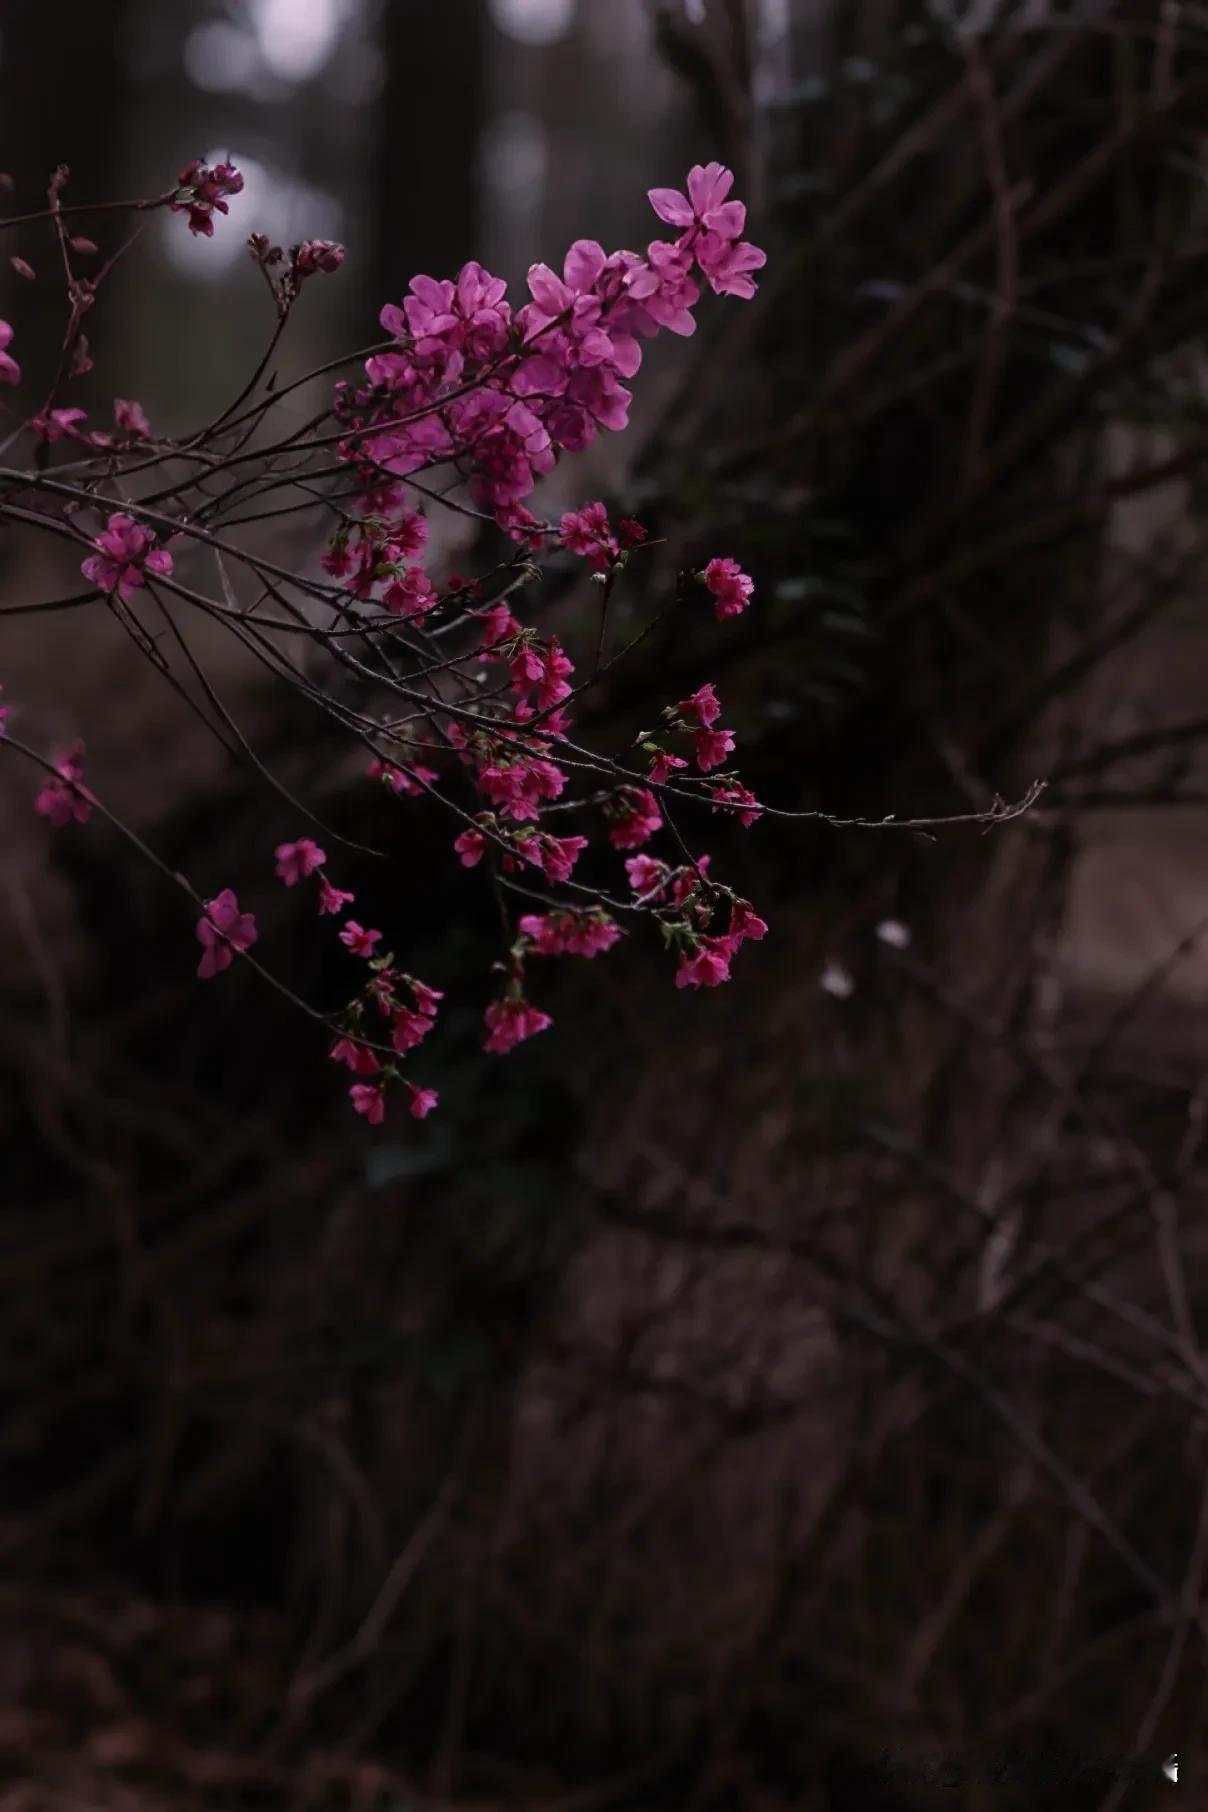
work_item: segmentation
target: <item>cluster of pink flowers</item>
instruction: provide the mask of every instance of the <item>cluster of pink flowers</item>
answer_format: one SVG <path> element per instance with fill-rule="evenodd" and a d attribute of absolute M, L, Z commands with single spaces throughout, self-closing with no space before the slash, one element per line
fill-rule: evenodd
<path fill-rule="evenodd" d="M 93 541 L 97 552 L 83 561 L 81 569 L 84 576 L 106 593 L 117 593 L 121 600 L 127 601 L 133 592 L 146 584 L 146 574 L 165 577 L 171 575 L 174 563 L 170 552 L 156 545 L 155 535 L 124 512 L 110 515 L 106 528 Z"/>
<path fill-rule="evenodd" d="M 562 451 L 579 451 L 602 429 L 624 429 L 632 396 L 626 385 L 642 365 L 641 341 L 664 329 L 691 334 L 700 290 L 691 273 L 699 272 L 716 293 L 747 298 L 756 290 L 751 273 L 765 263 L 765 253 L 741 240 L 746 211 L 740 202 L 725 200 L 734 178 L 718 164 L 693 169 L 686 198 L 671 190 L 654 190 L 649 197 L 659 217 L 683 229 L 675 242 L 651 241 L 645 258 L 627 250 L 608 254 L 595 240 L 577 240 L 567 253 L 560 276 L 543 263 L 528 270 L 529 301 L 513 311 L 503 282 L 472 261 L 454 281 L 416 276 L 401 307 L 389 303 L 380 320 L 399 348 L 367 359 L 365 387 L 337 389 L 337 407 L 351 430 L 343 454 L 353 463 L 367 456 L 376 470 L 404 476 L 434 465 L 453 461 L 470 477 L 477 499 L 495 509 L 505 526 L 533 527 L 522 504 Z M 585 520 L 580 536 L 583 552 L 607 549 L 607 531 Z"/>
<path fill-rule="evenodd" d="M 751 298 L 765 254 L 743 239 L 745 207 L 730 197 L 733 175 L 715 162 L 690 171 L 685 190 L 650 190 L 653 210 L 678 236 L 650 241 L 643 255 L 577 239 L 557 272 L 542 263 L 529 268 L 526 301 L 513 308 L 504 282 L 472 261 L 451 281 L 415 276 L 403 301 L 380 311 L 391 346 L 365 360 L 364 383 L 335 386 L 338 456 L 348 477 L 337 527 L 320 558 L 330 584 L 311 582 L 360 641 L 429 675 L 452 673 L 396 718 L 371 719 L 369 775 L 403 802 L 439 793 L 443 770 L 461 764 L 469 806 L 457 804 L 456 857 L 544 906 L 519 915 L 499 995 L 484 1008 L 484 1050 L 501 1055 L 550 1027 L 552 1017 L 526 997 L 525 966 L 531 959 L 606 955 L 625 935 L 609 908 L 653 917 L 677 962 L 676 987 L 714 987 L 727 980 L 736 951 L 768 930 L 749 903 L 711 877 L 709 854 L 670 864 L 649 850 L 657 837 L 688 853 L 671 814 L 683 796 L 750 827 L 765 809 L 724 767 L 737 746 L 712 683 L 665 708 L 661 740 L 639 737 L 649 768 L 603 767 L 570 742 L 570 709 L 583 686 L 560 637 L 525 624 L 512 608 L 547 543 L 586 563 L 603 597 L 598 647 L 603 655 L 610 598 L 647 530 L 595 500 L 563 513 L 556 528 L 533 514 L 526 502 L 560 457 L 625 427 L 645 341 L 663 331 L 692 334 L 703 285 L 722 297 Z M 356 898 L 329 878 L 325 849 L 303 836 L 275 847 L 275 876 L 286 889 L 306 888 L 359 976 L 351 1000 L 329 1019 L 329 1059 L 349 1073 L 351 1107 L 371 1125 L 383 1123 L 392 1086 L 401 1084 L 415 1119 L 437 1108 L 437 1093 L 402 1076 L 399 1066 L 435 1029 L 441 993 L 399 969 L 381 930 L 346 915 Z M 460 480 L 517 547 L 492 575 L 434 583 L 428 570 L 429 520 L 410 500 L 442 495 Z M 81 570 L 93 586 L 124 601 L 174 565 L 135 503 L 109 516 Z M 196 926 L 200 978 L 217 977 L 260 941 L 256 918 L 228 887 L 204 902 Z M 193 160 L 158 204 L 186 214 L 191 232 L 208 238 L 244 179 L 231 163 Z M 346 250 L 331 240 L 307 240 L 285 252 L 258 233 L 248 243 L 284 318 L 306 278 L 340 269 Z M 85 433 L 83 409 L 47 406 L 29 425 L 45 443 L 67 438 L 136 458 L 152 430 L 140 403 L 114 399 L 114 433 Z M 632 896 L 619 899 L 576 873 L 590 837 L 550 830 L 579 805 L 570 781 L 586 769 L 594 779 L 581 807 L 603 814 L 598 861 L 625 868 Z M 35 809 L 55 827 L 86 819 L 91 809 L 77 744 L 38 793 Z M 750 605 L 755 583 L 733 558 L 712 558 L 694 577 L 724 621 Z M 8 323 L 0 321 L 0 382 L 19 382 Z M 69 376 L 88 367 L 82 335 Z M 435 491 L 417 475 L 448 467 Z M 491 593 L 499 571 L 513 576 Z"/>
<path fill-rule="evenodd" d="M 169 204 L 173 212 L 187 212 L 190 233 L 212 238 L 214 213 L 229 214 L 227 198 L 241 193 L 245 179 L 235 166 L 225 161 L 209 167 L 202 159 L 194 159 L 180 172 L 177 197 Z"/>

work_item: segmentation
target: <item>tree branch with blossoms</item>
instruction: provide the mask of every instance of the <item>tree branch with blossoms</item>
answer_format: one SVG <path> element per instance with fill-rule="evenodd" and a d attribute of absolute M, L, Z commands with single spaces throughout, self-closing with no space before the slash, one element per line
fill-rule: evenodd
<path fill-rule="evenodd" d="M 369 776 L 402 801 L 430 798 L 450 816 L 450 856 L 488 874 L 502 904 L 505 938 L 498 989 L 484 1010 L 485 1051 L 504 1054 L 552 1023 L 529 995 L 529 964 L 558 955 L 592 959 L 615 948 L 629 924 L 652 923 L 674 963 L 678 988 L 725 983 L 743 944 L 769 929 L 752 904 L 714 874 L 708 853 L 692 854 L 671 809 L 722 815 L 748 829 L 771 817 L 913 831 L 946 823 L 997 825 L 1029 809 L 1038 795 L 947 819 L 850 819 L 772 808 L 741 783 L 715 683 L 703 682 L 621 755 L 586 746 L 574 737 L 571 707 L 649 633 L 606 658 L 609 603 L 649 541 L 644 526 L 591 501 L 548 522 L 528 507 L 542 479 L 604 432 L 624 431 L 644 341 L 663 331 L 690 336 L 704 285 L 720 298 L 751 299 L 766 254 L 743 238 L 747 213 L 722 165 L 695 166 L 686 190 L 652 189 L 651 206 L 677 236 L 650 242 L 644 256 L 578 239 L 558 274 L 542 263 L 528 271 L 529 300 L 514 309 L 503 282 L 472 261 L 451 281 L 415 276 L 403 301 L 381 309 L 385 342 L 278 387 L 267 375 L 306 284 L 341 269 L 343 247 L 315 239 L 284 250 L 254 232 L 247 245 L 273 301 L 270 345 L 234 399 L 192 435 L 157 435 L 139 401 L 114 398 L 112 429 L 59 402 L 63 387 L 92 365 L 82 324 L 108 274 L 157 209 L 185 215 L 189 232 L 208 238 L 244 184 L 234 165 L 192 162 L 161 196 L 125 204 L 63 205 L 66 169 L 51 178 L 47 209 L 0 220 L 0 228 L 50 224 L 61 262 L 68 309 L 56 372 L 39 408 L 19 417 L 7 445 L 30 439 L 33 462 L 0 466 L 0 517 L 76 543 L 86 592 L 1 613 L 106 605 L 161 673 L 172 671 L 137 612 L 145 599 L 163 616 L 215 716 L 187 695 L 215 732 L 320 828 L 260 764 L 190 651 L 183 626 L 195 612 L 221 624 L 270 672 L 367 751 Z M 351 998 L 330 1012 L 297 1003 L 327 1031 L 329 1059 L 351 1072 L 350 1103 L 371 1124 L 381 1123 L 392 1091 L 421 1119 L 437 1105 L 437 1093 L 403 1073 L 403 1064 L 431 1033 L 445 992 L 407 972 L 378 930 L 349 915 L 356 901 L 313 836 L 277 845 L 271 870 L 284 888 L 304 890 L 358 966 Z M 567 648 L 516 613 L 549 559 L 581 561 L 601 594 L 593 664 L 579 683 Z M 257 918 L 228 884 L 206 893 L 174 874 L 198 906 L 199 979 L 220 975 L 258 946 Z M 85 825 L 98 802 L 86 784 L 83 741 L 48 756 L 7 738 L 45 771 L 33 808 L 57 832 Z M 426 560 L 432 510 L 456 510 L 490 529 L 500 551 L 476 578 L 436 577 Z M 753 605 L 755 579 L 721 554 L 681 576 L 668 610 L 709 609 L 722 626 Z M 284 514 L 321 523 L 325 544 L 315 571 L 274 563 L 241 531 Z M 135 216 L 132 230 L 90 280 L 76 266 L 101 250 L 64 223 L 87 214 Z M 362 375 L 335 381 L 325 407 L 299 427 L 276 428 L 282 401 L 316 378 L 355 363 Z M 0 322 L 0 383 L 22 386 L 10 324 Z M 193 571 L 216 564 L 220 596 L 199 589 Z M 229 571 L 239 570 L 256 595 L 241 603 Z M 19 274 L 36 280 L 32 264 L 14 255 Z"/>

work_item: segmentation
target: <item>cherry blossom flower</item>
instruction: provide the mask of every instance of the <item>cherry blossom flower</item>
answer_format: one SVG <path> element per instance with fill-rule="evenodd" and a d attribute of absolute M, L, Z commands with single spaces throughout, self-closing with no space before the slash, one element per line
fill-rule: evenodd
<path fill-rule="evenodd" d="M 484 1051 L 500 1054 L 508 1052 L 518 1044 L 548 1028 L 552 1022 L 551 1017 L 522 998 L 509 996 L 493 1002 L 487 1007 L 484 1017 L 489 1034 L 483 1046 Z"/>
<path fill-rule="evenodd" d="M 714 802 L 712 810 L 729 810 L 735 813 L 744 827 L 748 828 L 757 821 L 763 809 L 754 795 L 743 785 L 735 781 L 717 783 L 711 788 L 710 795 Z"/>
<path fill-rule="evenodd" d="M 675 987 L 714 987 L 730 980 L 730 962 L 733 952 L 728 940 L 715 937 L 701 937 L 694 950 L 683 955 L 675 979 Z"/>
<path fill-rule="evenodd" d="M 319 915 L 334 915 L 340 912 L 345 905 L 353 903 L 355 897 L 354 893 L 336 888 L 324 876 L 320 876 L 319 905 Z"/>
<path fill-rule="evenodd" d="M 375 945 L 381 940 L 382 934 L 380 930 L 369 930 L 361 926 L 356 920 L 348 919 L 339 934 L 340 940 L 354 955 L 368 959 L 372 958 Z"/>
<path fill-rule="evenodd" d="M 612 534 L 605 505 L 601 501 L 583 505 L 579 510 L 565 513 L 561 517 L 559 535 L 562 545 L 570 552 L 587 558 L 596 571 L 606 571 L 619 556 L 619 544 Z"/>
<path fill-rule="evenodd" d="M 334 1040 L 328 1054 L 332 1061 L 346 1066 L 353 1074 L 363 1076 L 377 1074 L 381 1068 L 378 1058 L 366 1044 L 347 1035 Z"/>
<path fill-rule="evenodd" d="M 231 889 L 225 889 L 213 899 L 204 903 L 204 912 L 196 927 L 196 936 L 204 947 L 197 973 L 201 978 L 209 978 L 231 967 L 234 951 L 244 952 L 259 939 L 254 914 L 241 912 L 236 895 Z"/>
<path fill-rule="evenodd" d="M 150 424 L 142 406 L 138 401 L 115 398 L 113 404 L 115 422 L 119 431 L 146 437 L 150 432 Z"/>
<path fill-rule="evenodd" d="M 686 768 L 689 763 L 683 758 L 662 750 L 657 750 L 652 758 L 648 777 L 652 784 L 663 784 L 672 778 L 674 772 Z"/>
<path fill-rule="evenodd" d="M 13 337 L 13 329 L 7 321 L 0 320 L 0 382 L 16 385 L 21 381 L 21 373 L 19 365 L 6 350 Z"/>
<path fill-rule="evenodd" d="M 725 729 L 699 729 L 692 735 L 697 765 L 703 773 L 721 765 L 734 749 L 735 741 L 733 733 Z"/>
<path fill-rule="evenodd" d="M 453 847 L 465 868 L 473 867 L 480 863 L 485 852 L 486 840 L 482 832 L 475 829 L 467 829 L 455 839 Z"/>
<path fill-rule="evenodd" d="M 657 899 L 664 889 L 670 872 L 665 864 L 642 853 L 626 860 L 625 867 L 633 891 L 644 898 Z"/>
<path fill-rule="evenodd" d="M 291 843 L 285 843 L 277 847 L 275 853 L 277 875 L 287 887 L 292 887 L 322 867 L 327 859 L 326 854 L 312 839 L 303 838 Z"/>
<path fill-rule="evenodd" d="M 82 561 L 81 573 L 106 594 L 116 592 L 123 601 L 128 601 L 133 592 L 146 584 L 146 573 L 167 577 L 173 572 L 173 558 L 167 550 L 156 545 L 153 533 L 136 522 L 129 515 L 120 512 L 110 515 L 106 528 L 93 542 L 98 552 Z"/>
<path fill-rule="evenodd" d="M 349 1097 L 356 1112 L 364 1117 L 371 1126 L 383 1123 L 385 1111 L 384 1086 L 380 1084 L 362 1083 L 354 1083 L 349 1090 Z"/>
<path fill-rule="evenodd" d="M 213 213 L 229 214 L 226 197 L 240 193 L 245 185 L 243 175 L 230 163 L 221 162 L 211 167 L 196 158 L 180 172 L 177 189 L 183 194 L 169 204 L 172 212 L 187 212 L 189 229 L 192 234 L 209 237 L 213 235 Z"/>
<path fill-rule="evenodd" d="M 638 849 L 662 827 L 662 817 L 653 794 L 647 789 L 628 789 L 627 794 L 616 809 L 608 840 L 618 849 Z"/>
<path fill-rule="evenodd" d="M 73 821 L 85 823 L 93 810 L 90 800 L 82 789 L 84 744 L 78 741 L 55 759 L 56 774 L 46 778 L 35 800 L 35 809 L 56 830 Z"/>
<path fill-rule="evenodd" d="M 715 614 L 718 621 L 743 613 L 750 602 L 754 584 L 753 580 L 739 568 L 738 563 L 731 558 L 714 558 L 704 569 L 705 583 L 715 599 Z"/>
<path fill-rule="evenodd" d="M 438 1091 L 428 1088 L 420 1088 L 403 1078 L 404 1085 L 409 1091 L 411 1098 L 410 1112 L 414 1118 L 423 1119 L 440 1105 Z"/>
<path fill-rule="evenodd" d="M 714 725 L 720 715 L 721 709 L 713 683 L 699 687 L 696 692 L 679 702 L 674 708 L 675 712 L 688 723 L 708 729 Z"/>
<path fill-rule="evenodd" d="M 333 274 L 341 268 L 346 256 L 346 249 L 342 244 L 329 240 L 308 240 L 299 245 L 294 255 L 293 270 L 300 279 L 319 272 Z"/>
<path fill-rule="evenodd" d="M 77 423 L 86 420 L 86 411 L 76 407 L 66 408 L 56 408 L 32 418 L 29 424 L 39 442 L 54 443 L 66 437 L 78 437 Z"/>

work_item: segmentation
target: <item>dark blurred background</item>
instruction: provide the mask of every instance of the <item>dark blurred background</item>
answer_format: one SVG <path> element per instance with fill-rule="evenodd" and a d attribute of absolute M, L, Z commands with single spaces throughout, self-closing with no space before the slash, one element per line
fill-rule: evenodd
<path fill-rule="evenodd" d="M 723 991 L 687 999 L 653 947 L 541 977 L 554 1029 L 501 1063 L 478 1050 L 498 932 L 494 903 L 448 862 L 445 821 L 366 783 L 363 763 L 211 628 L 190 642 L 267 764 L 347 836 L 398 855 L 348 860 L 347 883 L 448 1008 L 424 1058 L 442 1112 L 376 1133 L 354 1121 L 307 1028 L 241 971 L 199 991 L 188 915 L 104 823 L 48 838 L 14 763 L 0 775 L 0 1812 L 392 1812 L 441 1806 L 830 1812 L 1151 1807 L 1173 1791 L 1156 1764 L 1177 1750 L 1183 1792 L 1203 1792 L 1207 1363 L 1203 1351 L 1208 872 L 1204 743 L 1208 16 L 1190 4 L 851 0 L 7 0 L 0 14 L 0 162 L 31 209 L 60 161 L 76 200 L 160 193 L 194 155 L 230 154 L 247 183 L 210 242 L 159 216 L 89 323 L 96 365 L 71 394 L 104 424 L 116 392 L 180 433 L 239 390 L 272 329 L 245 235 L 346 241 L 344 270 L 309 286 L 281 362 L 291 375 L 377 339 L 381 303 L 473 256 L 513 282 L 581 235 L 640 248 L 654 230 L 644 191 L 713 156 L 733 166 L 769 262 L 756 303 L 705 306 L 697 338 L 651 350 L 628 434 L 565 463 L 543 504 L 603 496 L 661 539 L 624 606 L 636 624 L 688 563 L 732 551 L 756 578 L 757 607 L 731 626 L 657 632 L 584 708 L 584 724 L 619 747 L 671 697 L 715 677 L 757 795 L 784 808 L 863 817 L 979 814 L 1047 779 L 1038 806 L 1012 824 L 911 831 L 701 823 L 692 834 L 772 924 Z M 299 827 L 180 705 L 108 618 L 0 613 L 0 670 L 13 728 L 38 745 L 84 735 L 97 793 L 204 890 L 236 885 L 297 991 L 327 1002 L 341 977 L 264 878 L 264 850 Z M 53 366 L 62 326 L 35 228 L 12 236 L 40 279 L 0 278 L 25 364 Z M 0 583 L 7 606 L 72 590 L 72 562 L 6 529 Z M 593 632 L 582 592 L 562 584 L 540 607 L 566 641 Z M 474 567 L 484 548 L 454 534 L 439 557 Z"/>

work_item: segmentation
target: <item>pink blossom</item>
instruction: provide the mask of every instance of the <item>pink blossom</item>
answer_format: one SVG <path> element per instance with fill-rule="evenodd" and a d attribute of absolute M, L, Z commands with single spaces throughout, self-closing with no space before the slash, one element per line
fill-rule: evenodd
<path fill-rule="evenodd" d="M 753 580 L 740 569 L 736 561 L 729 557 L 712 559 L 704 570 L 705 583 L 715 599 L 715 613 L 718 621 L 740 614 L 748 607 L 753 590 Z"/>
<path fill-rule="evenodd" d="M 204 903 L 204 912 L 196 927 L 196 936 L 204 947 L 197 973 L 201 978 L 210 978 L 231 966 L 234 951 L 244 952 L 259 939 L 254 914 L 241 912 L 236 895 L 231 889 L 225 889 L 213 899 Z"/>
<path fill-rule="evenodd" d="M 356 1083 L 349 1089 L 349 1096 L 356 1112 L 361 1115 L 373 1126 L 383 1123 L 385 1112 L 384 1089 L 383 1084 Z"/>
<path fill-rule="evenodd" d="M 46 778 L 34 802 L 36 812 L 47 819 L 52 828 L 58 829 L 73 821 L 85 823 L 91 814 L 92 806 L 87 793 L 82 789 L 84 744 L 78 740 L 55 760 L 56 775 Z"/>
<path fill-rule="evenodd" d="M 411 1098 L 410 1112 L 416 1119 L 423 1119 L 439 1105 L 439 1095 L 436 1090 L 417 1087 L 403 1077 L 404 1086 L 409 1090 Z"/>
<path fill-rule="evenodd" d="M 631 789 L 617 810 L 609 836 L 610 842 L 619 849 L 638 849 L 651 838 L 662 826 L 662 817 L 653 794 L 647 789 Z"/>
<path fill-rule="evenodd" d="M 550 885 L 562 885 L 569 880 L 582 850 L 587 847 L 588 839 L 582 836 L 558 837 L 543 833 L 530 838 L 520 846 L 525 860 L 540 868 Z"/>
<path fill-rule="evenodd" d="M 573 664 L 563 651 L 557 638 L 551 638 L 546 648 L 540 649 L 528 641 L 521 644 L 509 665 L 513 687 L 523 697 L 535 695 L 537 707 L 542 710 L 551 709 L 563 699 L 570 696 L 572 690 L 566 676 L 574 672 Z"/>
<path fill-rule="evenodd" d="M 559 539 L 568 551 L 586 558 L 597 571 L 605 571 L 618 558 L 619 546 L 611 532 L 606 507 L 601 501 L 583 505 L 579 510 L 565 513 L 561 517 Z"/>
<path fill-rule="evenodd" d="M 42 413 L 32 418 L 30 424 L 38 441 L 53 444 L 63 438 L 77 435 L 76 424 L 86 419 L 86 410 L 74 408 L 54 408 L 48 414 Z"/>
<path fill-rule="evenodd" d="M 324 876 L 320 876 L 319 903 L 319 915 L 334 915 L 340 912 L 344 905 L 352 903 L 355 898 L 354 893 L 336 888 Z"/>
<path fill-rule="evenodd" d="M 665 784 L 673 775 L 674 771 L 681 770 L 689 765 L 684 758 L 658 749 L 652 758 L 648 777 L 652 784 Z"/>
<path fill-rule="evenodd" d="M 275 849 L 277 875 L 287 887 L 292 887 L 323 866 L 327 859 L 326 854 L 312 839 L 303 838 L 291 843 L 284 843 Z"/>
<path fill-rule="evenodd" d="M 521 632 L 521 625 L 513 615 L 507 604 L 502 602 L 476 613 L 485 626 L 482 645 L 484 650 L 492 648 L 501 641 L 509 639 Z"/>
<path fill-rule="evenodd" d="M 727 940 L 714 937 L 701 937 L 695 950 L 682 956 L 675 980 L 677 988 L 690 987 L 715 987 L 730 979 L 729 963 L 733 952 Z"/>
<path fill-rule="evenodd" d="M 21 372 L 18 364 L 6 350 L 13 337 L 13 329 L 7 321 L 0 320 L 0 382 L 16 385 L 21 379 Z"/>
<path fill-rule="evenodd" d="M 708 229 L 724 232 L 728 237 L 738 237 L 745 223 L 745 210 L 736 216 L 732 211 L 742 205 L 737 203 L 723 204 L 734 182 L 733 172 L 713 161 L 706 166 L 695 165 L 689 173 L 687 183 L 688 195 L 668 188 L 651 189 L 647 196 L 656 214 L 670 224 L 687 227 L 699 224 Z"/>
<path fill-rule="evenodd" d="M 519 921 L 519 929 L 532 943 L 537 955 L 574 954 L 591 958 L 612 948 L 621 936 L 620 928 L 605 914 L 599 911 L 584 913 L 569 911 L 547 915 L 525 914 Z"/>
<path fill-rule="evenodd" d="M 467 829 L 455 839 L 453 846 L 461 861 L 462 865 L 468 868 L 476 866 L 482 860 L 486 846 L 486 840 L 482 832 L 475 829 Z"/>
<path fill-rule="evenodd" d="M 438 604 L 439 599 L 430 579 L 421 566 L 407 566 L 402 574 L 392 579 L 382 593 L 382 602 L 388 610 L 407 619 L 426 614 Z"/>
<path fill-rule="evenodd" d="M 689 723 L 708 729 L 716 723 L 721 711 L 721 705 L 717 698 L 714 685 L 710 683 L 699 688 L 695 693 L 680 701 L 675 708 L 676 713 Z"/>
<path fill-rule="evenodd" d="M 736 746 L 733 733 L 726 729 L 702 729 L 694 731 L 693 740 L 697 764 L 703 773 L 721 765 Z"/>
<path fill-rule="evenodd" d="M 730 810 L 735 812 L 744 828 L 749 828 L 761 814 L 762 808 L 755 796 L 743 785 L 734 781 L 715 784 L 711 790 L 711 796 L 714 801 L 713 810 Z"/>
<path fill-rule="evenodd" d="M 690 896 L 697 892 L 711 865 L 711 856 L 706 853 L 698 857 L 693 865 L 681 867 L 673 875 L 671 885 L 671 903 L 678 908 L 683 906 Z"/>
<path fill-rule="evenodd" d="M 187 212 L 191 234 L 209 237 L 214 233 L 212 215 L 216 211 L 224 215 L 229 213 L 226 197 L 240 193 L 244 186 L 244 176 L 232 165 L 222 161 L 211 168 L 200 159 L 195 159 L 181 171 L 178 181 L 178 190 L 184 193 L 185 199 L 177 198 L 169 204 L 172 212 Z"/>
<path fill-rule="evenodd" d="M 372 958 L 375 945 L 381 940 L 382 934 L 379 930 L 367 930 L 356 921 L 349 919 L 339 934 L 340 940 L 354 955 L 368 959 Z"/>
<path fill-rule="evenodd" d="M 646 263 L 635 268 L 629 277 L 628 290 L 655 322 L 682 336 L 689 336 L 696 330 L 691 310 L 699 300 L 700 292 L 691 275 L 693 261 L 691 252 L 683 246 L 654 240 L 648 245 Z"/>
<path fill-rule="evenodd" d="M 415 999 L 418 1010 L 426 1016 L 435 1017 L 438 1010 L 438 1004 L 444 997 L 443 991 L 436 990 L 414 977 L 407 977 L 406 981 Z"/>
<path fill-rule="evenodd" d="M 506 1053 L 518 1044 L 548 1028 L 552 1021 L 549 1016 L 522 998 L 507 997 L 493 1002 L 486 1008 L 484 1018 L 489 1034 L 482 1049 L 494 1053 Z"/>
<path fill-rule="evenodd" d="M 137 401 L 115 398 L 113 404 L 115 422 L 118 429 L 122 432 L 145 436 L 150 433 L 150 424 L 141 404 Z"/>
<path fill-rule="evenodd" d="M 633 891 L 643 897 L 657 898 L 664 888 L 669 872 L 665 864 L 646 855 L 638 855 L 628 859 L 624 865 Z"/>
<path fill-rule="evenodd" d="M 542 801 L 560 797 L 566 783 L 564 772 L 544 758 L 529 759 L 523 758 L 505 765 L 499 760 L 491 761 L 477 771 L 476 782 L 480 789 L 506 816 L 518 822 L 537 818 Z"/>
<path fill-rule="evenodd" d="M 418 1046 L 432 1029 L 433 1021 L 431 1017 L 400 1008 L 393 1019 L 391 1030 L 391 1041 L 396 1052 L 403 1054 Z"/>
<path fill-rule="evenodd" d="M 382 1066 L 372 1050 L 361 1041 L 348 1036 L 342 1036 L 333 1042 L 328 1054 L 332 1061 L 345 1065 L 355 1075 L 363 1076 L 377 1074 Z"/>
<path fill-rule="evenodd" d="M 728 939 L 736 947 L 747 939 L 758 941 L 763 939 L 768 929 L 767 923 L 756 913 L 750 903 L 743 899 L 737 899 L 732 903 Z"/>
<path fill-rule="evenodd" d="M 84 576 L 106 593 L 117 592 L 122 601 L 128 601 L 133 591 L 145 585 L 145 575 L 169 576 L 173 570 L 173 558 L 166 549 L 156 546 L 154 534 L 123 512 L 109 516 L 107 527 L 93 542 L 98 552 L 84 560 L 80 569 Z"/>
<path fill-rule="evenodd" d="M 308 240 L 299 245 L 295 254 L 293 268 L 297 276 L 302 278 L 318 272 L 333 274 L 340 268 L 346 256 L 345 246 L 330 240 Z"/>
<path fill-rule="evenodd" d="M 766 252 L 747 242 L 734 243 L 707 232 L 698 241 L 695 248 L 697 262 L 715 293 L 734 296 L 741 299 L 750 299 L 756 294 L 756 285 L 750 273 L 766 265 Z"/>
<path fill-rule="evenodd" d="M 409 560 L 419 558 L 427 547 L 429 536 L 429 525 L 425 516 L 411 508 L 404 508 L 390 526 L 390 541 L 398 549 L 401 556 Z"/>

